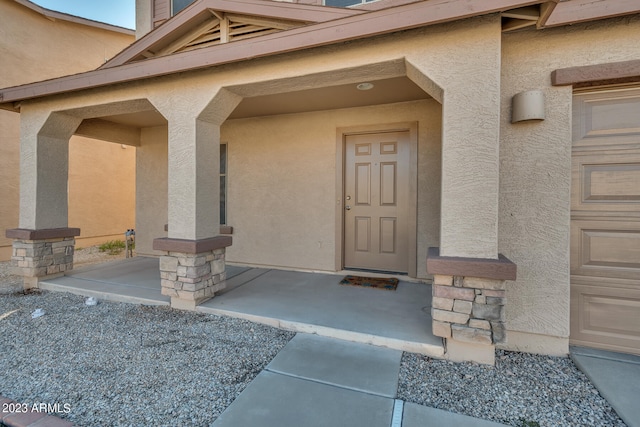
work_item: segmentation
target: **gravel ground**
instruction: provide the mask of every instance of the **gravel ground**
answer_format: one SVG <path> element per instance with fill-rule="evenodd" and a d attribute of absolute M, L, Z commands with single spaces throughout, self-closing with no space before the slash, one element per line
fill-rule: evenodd
<path fill-rule="evenodd" d="M 101 302 L 95 306 L 85 306 L 83 297 L 64 293 L 34 292 L 27 294 L 3 295 L 0 299 L 0 316 L 5 316 L 2 321 L 0 368 L 3 377 L 0 386 L 0 394 L 26 404 L 41 403 L 69 405 L 70 412 L 58 415 L 81 426 L 210 425 L 292 337 L 292 333 L 236 319 L 174 310 L 166 307 L 152 307 L 119 303 Z M 44 316 L 32 320 L 31 313 L 37 308 L 44 309 Z"/>
<path fill-rule="evenodd" d="M 85 305 L 83 296 L 35 291 L 24 294 L 20 279 L 9 274 L 9 263 L 0 261 L 0 350 L 0 394 L 23 403 L 69 404 L 70 412 L 57 414 L 80 426 L 210 425 L 292 337 L 292 333 L 236 319 L 172 310 L 168 308 L 104 302 L 92 307 Z M 495 367 L 466 363 L 454 363 L 409 353 L 403 353 L 398 393 L 399 399 L 515 426 L 607 426 L 624 427 L 624 423 L 570 359 L 498 351 Z M 101 253 L 94 247 L 76 251 L 74 262 L 78 266 L 122 258 L 124 254 L 114 256 Z M 38 307 L 47 314 L 33 320 L 30 314 Z"/>
<path fill-rule="evenodd" d="M 530 427 L 537 426 L 608 426 L 625 427 L 624 423 L 584 375 L 569 358 L 541 356 L 516 352 L 497 351 L 496 366 L 492 367 L 469 363 L 455 363 L 404 352 L 401 364 L 398 399 L 514 426 Z"/>

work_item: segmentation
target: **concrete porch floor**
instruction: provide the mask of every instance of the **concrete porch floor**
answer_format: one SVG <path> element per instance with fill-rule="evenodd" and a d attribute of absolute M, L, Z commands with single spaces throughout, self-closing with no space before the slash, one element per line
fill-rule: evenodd
<path fill-rule="evenodd" d="M 356 342 L 365 343 L 442 358 L 444 354 L 442 340 L 431 334 L 431 286 L 423 283 L 400 282 L 396 291 L 392 291 L 339 285 L 343 275 L 244 267 L 227 265 L 227 287 L 221 294 L 199 306 L 196 311 L 207 313 L 237 317 L 293 331 L 309 333 Z M 113 301 L 152 305 L 169 305 L 170 298 L 161 295 L 159 266 L 157 258 L 138 257 L 130 259 L 78 268 L 62 277 L 41 282 L 40 289 L 66 292 Z"/>

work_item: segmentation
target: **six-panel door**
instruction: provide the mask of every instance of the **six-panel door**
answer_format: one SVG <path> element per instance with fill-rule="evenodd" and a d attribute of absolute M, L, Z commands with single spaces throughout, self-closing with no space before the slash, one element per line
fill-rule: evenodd
<path fill-rule="evenodd" d="M 407 273 L 408 269 L 408 237 L 409 165 L 410 152 L 408 131 L 352 135 L 346 136 L 345 153 L 345 191 L 344 198 L 345 214 L 344 218 L 345 238 L 344 263 L 346 268 L 364 269 Z"/>

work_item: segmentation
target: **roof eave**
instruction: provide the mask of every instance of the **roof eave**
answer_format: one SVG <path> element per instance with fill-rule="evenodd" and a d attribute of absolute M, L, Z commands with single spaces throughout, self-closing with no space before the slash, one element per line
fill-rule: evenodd
<path fill-rule="evenodd" d="M 485 0 L 469 5 L 468 0 L 437 0 L 413 3 L 293 29 L 273 34 L 176 54 L 144 60 L 111 68 L 100 69 L 80 74 L 0 90 L 0 108 L 15 110 L 20 108 L 16 102 L 43 97 L 167 75 L 280 54 L 355 40 L 405 30 L 499 12 L 529 5 L 543 3 L 545 0 Z"/>

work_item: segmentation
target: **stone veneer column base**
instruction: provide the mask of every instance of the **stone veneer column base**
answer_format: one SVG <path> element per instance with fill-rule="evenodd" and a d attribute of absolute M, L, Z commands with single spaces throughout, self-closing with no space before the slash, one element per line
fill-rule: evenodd
<path fill-rule="evenodd" d="M 221 248 L 204 253 L 192 254 L 172 252 L 160 258 L 160 266 L 162 295 L 171 296 L 171 306 L 179 309 L 194 310 L 197 305 L 213 297 L 215 293 L 226 287 L 225 257 L 225 249 Z"/>
<path fill-rule="evenodd" d="M 427 263 L 427 269 L 434 277 L 432 288 L 432 333 L 445 340 L 445 358 L 456 361 L 473 361 L 481 363 L 494 364 L 495 358 L 495 345 L 506 343 L 505 318 L 506 280 L 515 280 L 516 266 L 502 255 L 498 260 L 440 257 L 437 248 L 430 248 Z"/>
<path fill-rule="evenodd" d="M 493 364 L 493 357 L 489 358 L 487 354 L 495 354 L 495 344 L 505 342 L 504 312 L 505 294 L 505 281 L 470 277 L 435 275 L 432 287 L 432 331 L 435 335 L 446 339 L 446 347 L 448 358 L 459 361 L 466 360 L 487 363 Z M 470 344 L 474 347 L 473 351 L 464 351 Z M 485 351 L 479 348 L 485 346 Z"/>
<path fill-rule="evenodd" d="M 155 239 L 153 246 L 155 250 L 164 250 L 168 253 L 160 258 L 160 267 L 162 295 L 171 296 L 171 306 L 178 309 L 193 310 L 201 303 L 214 297 L 216 292 L 220 291 L 226 287 L 225 256 L 226 247 L 231 245 L 231 238 L 227 236 L 218 236 L 213 238 L 193 241 L 188 240 L 165 238 Z"/>
<path fill-rule="evenodd" d="M 64 228 L 58 229 L 33 230 L 21 229 L 6 230 L 6 237 L 13 238 L 12 267 L 13 273 L 23 277 L 23 285 L 25 289 L 37 288 L 40 281 L 62 276 L 65 272 L 73 269 L 73 259 L 75 243 L 75 236 L 80 234 L 80 229 Z"/>

